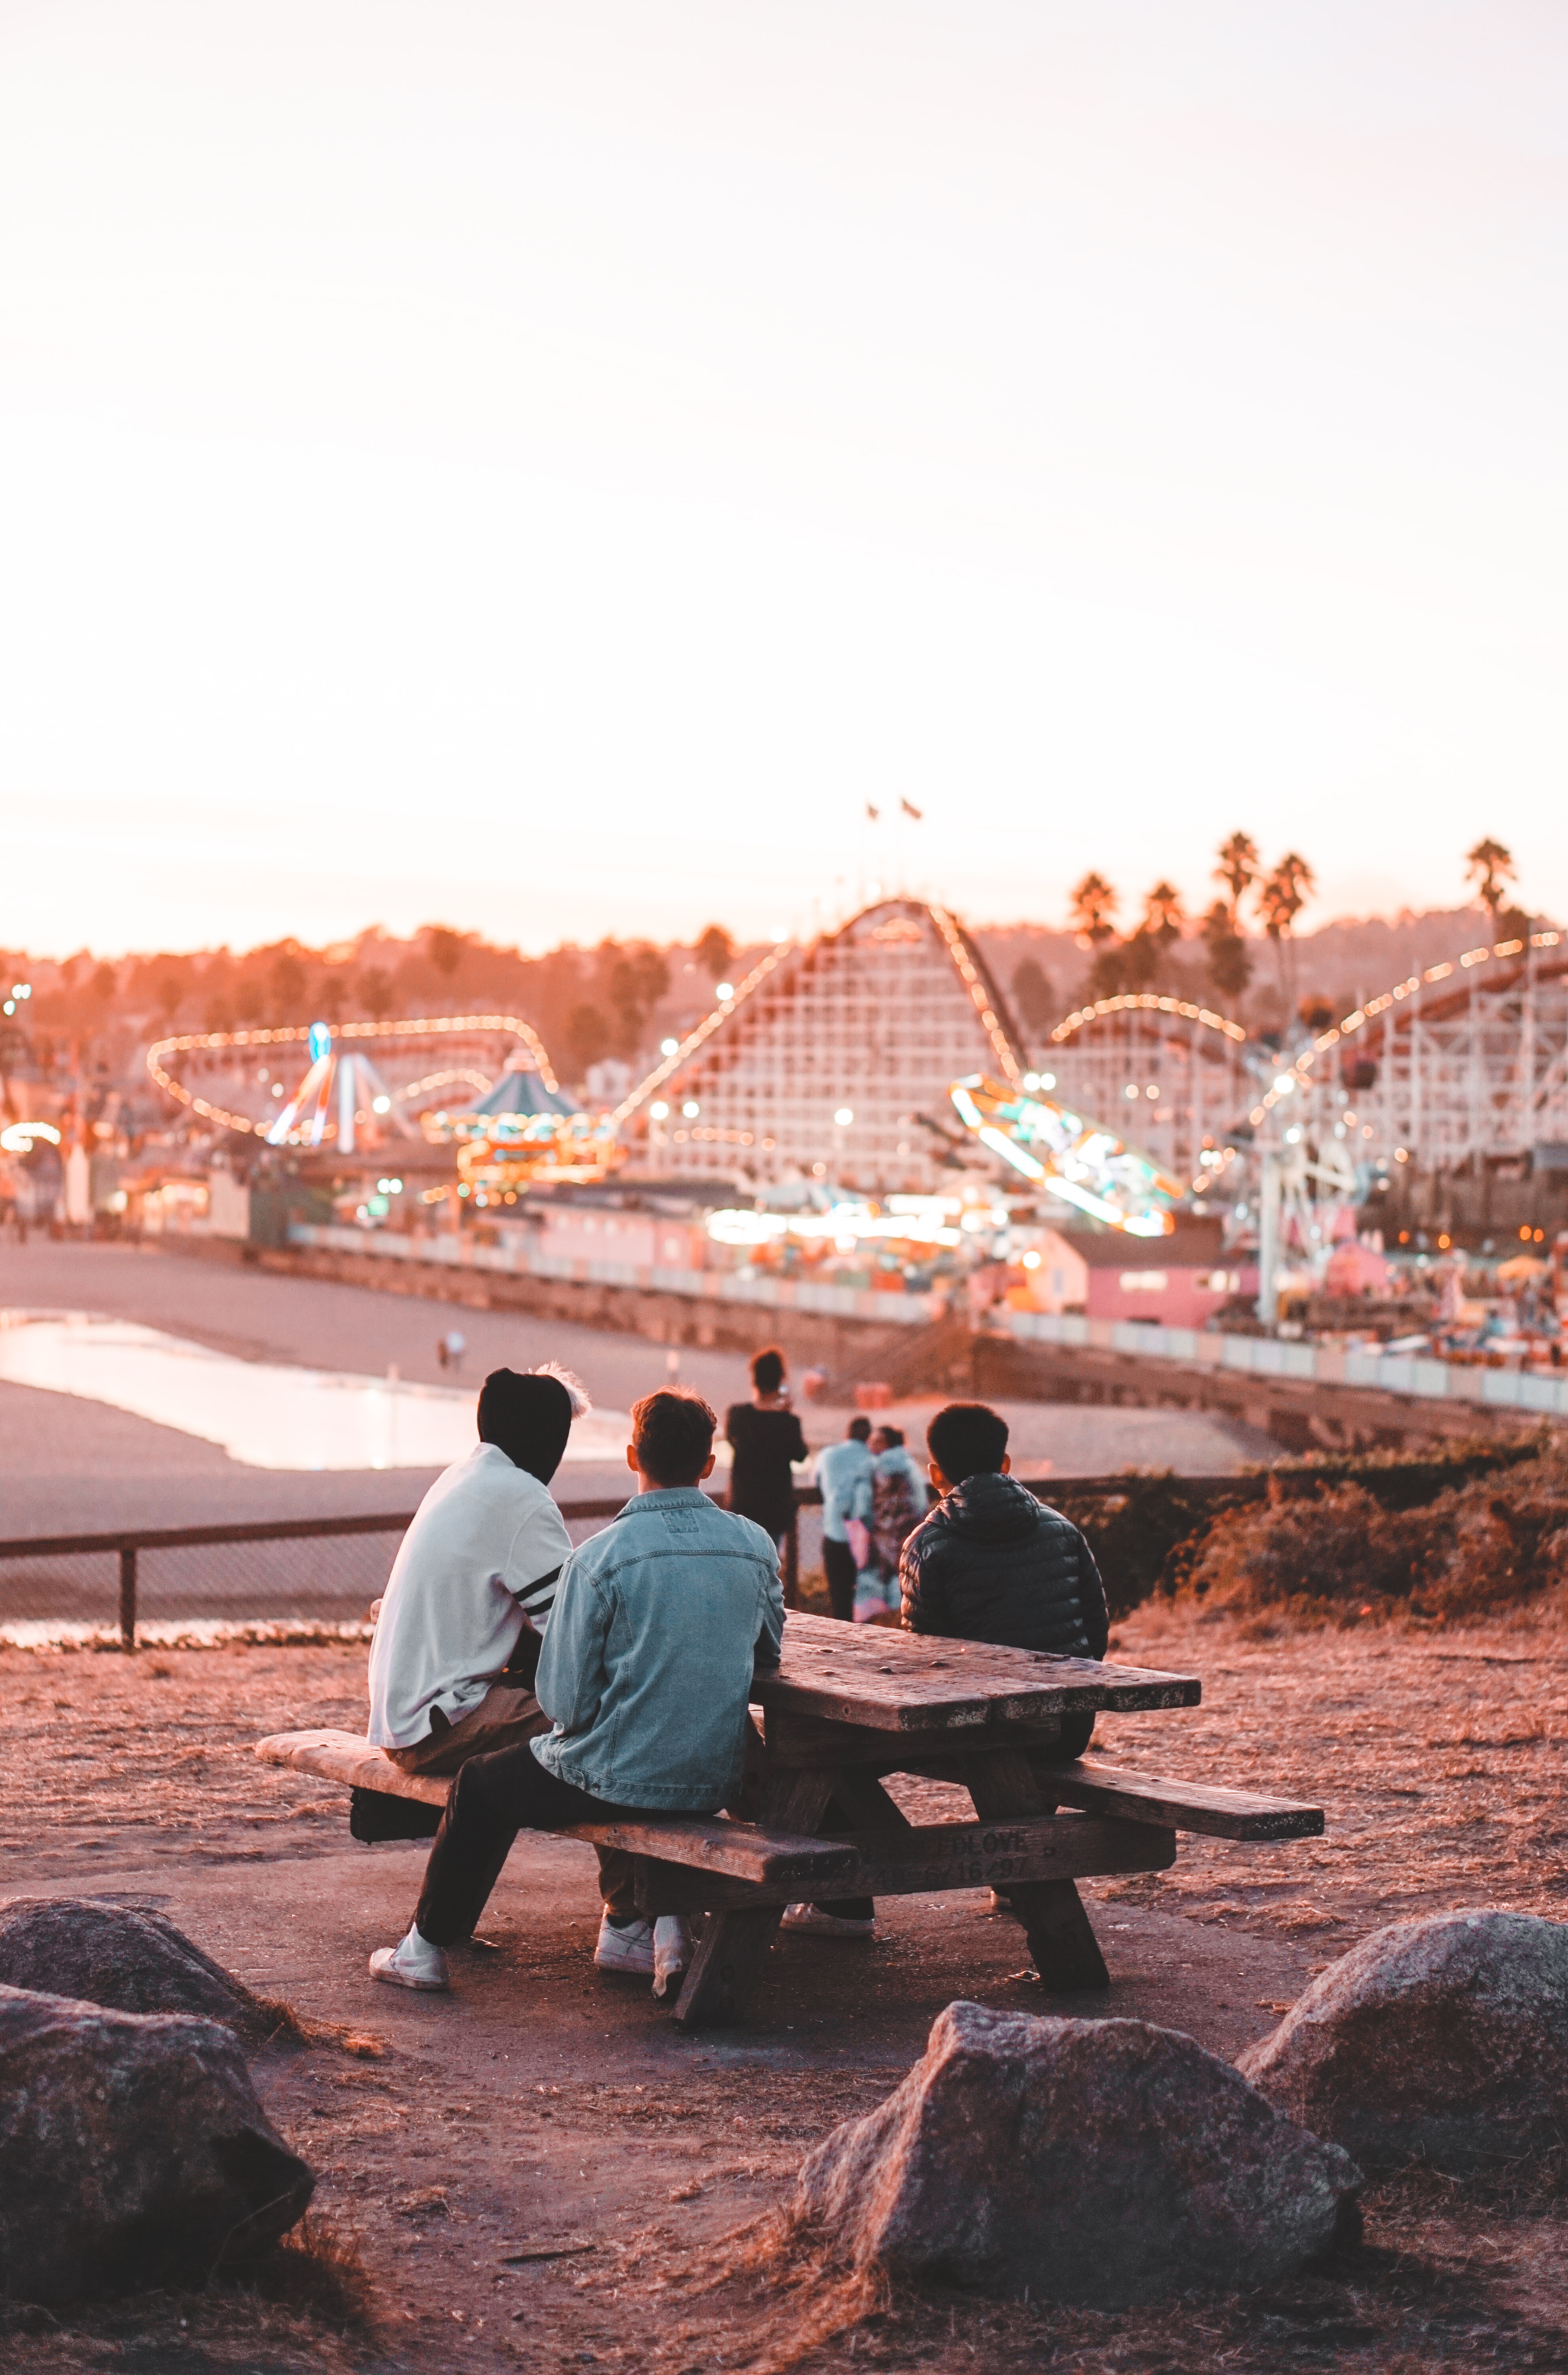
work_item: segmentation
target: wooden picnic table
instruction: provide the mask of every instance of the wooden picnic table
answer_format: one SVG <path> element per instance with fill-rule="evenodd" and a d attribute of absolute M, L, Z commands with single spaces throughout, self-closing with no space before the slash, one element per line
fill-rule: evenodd
<path fill-rule="evenodd" d="M 1177 1783 L 1159 1797 L 1115 1769 L 1060 1756 L 1065 1717 L 1197 1706 L 1202 1690 L 1196 1677 L 843 1623 L 792 1612 L 786 1622 L 780 1668 L 753 1689 L 760 1718 L 745 1813 L 767 1832 L 831 1837 L 855 1849 L 856 1861 L 819 1893 L 819 1902 L 987 1885 L 1006 1890 L 1044 1984 L 1054 1989 L 1105 1988 L 1109 1977 L 1075 1884 L 1077 1877 L 1162 1869 L 1174 1860 L 1174 1820 L 1192 1817 L 1191 1790 Z M 790 1890 L 692 1872 L 651 1860 L 643 1866 L 639 1897 L 648 1910 L 710 1914 L 676 2010 L 682 2026 L 736 2019 L 773 1938 Z M 968 1790 L 978 1822 L 913 1826 L 881 1782 L 898 1771 L 949 1780 Z M 1265 1819 L 1276 1803 L 1208 1790 L 1208 1827 Z M 1274 1819 L 1296 1826 L 1318 1812 L 1279 1805 Z"/>
<path fill-rule="evenodd" d="M 690 2028 L 739 2019 L 790 1900 L 826 1902 L 990 1886 L 1005 1892 L 1047 1990 L 1105 1989 L 1110 1979 L 1075 1883 L 1081 1877 L 1162 1870 L 1173 1863 L 1179 1829 L 1247 1841 L 1320 1836 L 1321 1808 L 1138 1772 L 1063 1747 L 1065 1719 L 1197 1706 L 1202 1695 L 1197 1677 L 839 1622 L 791 1611 L 777 1671 L 757 1675 L 745 1802 L 727 1815 L 623 1815 L 572 1826 L 572 1835 L 633 1855 L 643 1911 L 707 1916 L 674 2013 Z M 325 1731 L 277 1735 L 257 1744 L 260 1756 L 347 1784 L 442 1803 L 451 1783 L 404 1772 L 361 1737 Z M 882 1783 L 899 1772 L 951 1781 L 969 1792 L 976 1821 L 913 1825 Z"/>

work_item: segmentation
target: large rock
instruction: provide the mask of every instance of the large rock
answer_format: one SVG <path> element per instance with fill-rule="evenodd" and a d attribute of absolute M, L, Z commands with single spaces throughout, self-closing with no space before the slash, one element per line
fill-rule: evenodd
<path fill-rule="evenodd" d="M 0 1985 L 51 1993 L 126 2012 L 187 2014 L 221 2021 L 252 2044 L 259 2043 L 278 2028 L 277 2015 L 197 1947 L 160 1913 L 88 1897 L 18 1897 L 0 1903 Z"/>
<path fill-rule="evenodd" d="M 935 2021 L 924 2058 L 878 2111 L 834 2131 L 804 2164 L 792 2210 L 798 2223 L 819 2229 L 862 2264 L 876 2259 L 895 2269 L 1049 2298 L 1116 2309 L 1194 2287 L 1250 2288 L 1295 2272 L 1356 2223 L 1360 2173 L 1343 2152 L 1282 2117 L 1231 2068 L 1185 2036 L 1134 2020 L 1082 2020 L 1004 2014 L 960 2001 Z"/>
<path fill-rule="evenodd" d="M 129 2015 L 57 1997 L 0 1987 L 0 2294 L 47 2304 L 172 2283 L 201 2283 L 218 2262 L 240 2263 L 297 2222 L 310 2202 L 314 2178 L 272 2128 L 257 2102 L 237 2038 L 227 2026 L 191 2017 Z"/>
<path fill-rule="evenodd" d="M 1401 1921 L 1377 1931 L 1315 1980 L 1270 2038 L 1243 2056 L 1239 2068 L 1276 2105 L 1319 2134 L 1334 2138 L 1369 2164 L 1386 2168 L 1419 2156 L 1456 2172 L 1558 2142 L 1568 2130 L 1568 1925 L 1508 1912 L 1473 1910 Z"/>

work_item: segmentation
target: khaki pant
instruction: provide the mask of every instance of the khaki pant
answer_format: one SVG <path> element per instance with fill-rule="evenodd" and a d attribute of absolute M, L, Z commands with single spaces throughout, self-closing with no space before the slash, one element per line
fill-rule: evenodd
<path fill-rule="evenodd" d="M 409 1747 L 387 1749 L 388 1757 L 405 1772 L 441 1777 L 455 1773 L 470 1756 L 523 1743 L 552 1729 L 551 1723 L 530 1691 L 503 1680 L 492 1684 L 480 1704 L 453 1724 L 438 1707 L 431 1710 L 431 1729 L 426 1739 Z"/>
<path fill-rule="evenodd" d="M 553 1729 L 532 1692 L 503 1680 L 491 1684 L 481 1703 L 454 1724 L 438 1709 L 431 1710 L 431 1731 L 425 1740 L 410 1747 L 387 1749 L 388 1757 L 406 1772 L 439 1777 L 454 1774 L 470 1757 L 519 1745 Z M 597 1849 L 601 1895 L 606 1910 L 619 1918 L 636 1915 L 634 1859 L 623 1850 Z"/>

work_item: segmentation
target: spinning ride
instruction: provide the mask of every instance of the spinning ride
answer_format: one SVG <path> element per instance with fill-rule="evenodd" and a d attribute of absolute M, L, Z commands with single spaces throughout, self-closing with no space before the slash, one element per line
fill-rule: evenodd
<path fill-rule="evenodd" d="M 1047 1095 L 1011 1088 L 976 1075 L 952 1084 L 949 1099 L 961 1120 L 978 1140 L 1043 1193 L 1074 1207 L 1103 1224 L 1138 1237 L 1157 1237 L 1173 1232 L 1172 1208 L 1185 1193 L 1181 1183 L 1165 1173 L 1150 1158 Z"/>

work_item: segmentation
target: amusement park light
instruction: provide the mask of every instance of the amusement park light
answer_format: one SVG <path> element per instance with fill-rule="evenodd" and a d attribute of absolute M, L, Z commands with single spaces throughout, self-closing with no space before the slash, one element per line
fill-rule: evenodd
<path fill-rule="evenodd" d="M 372 1111 L 381 1116 L 390 1111 L 392 1100 L 388 1095 L 383 1094 L 375 1097 L 372 1101 Z"/>
<path fill-rule="evenodd" d="M 700 1116 L 701 1108 L 699 1102 L 692 1100 L 688 1100 L 683 1105 L 681 1109 L 683 1117 L 689 1120 L 696 1118 Z"/>
<path fill-rule="evenodd" d="M 29 998 L 32 993 L 30 984 L 23 982 L 12 984 L 12 998 L 22 1001 Z"/>
<path fill-rule="evenodd" d="M 1042 1263 L 1042 1256 L 1036 1249 L 1031 1249 L 1024 1252 L 1021 1258 L 1022 1267 L 1029 1270 L 1038 1269 Z"/>
<path fill-rule="evenodd" d="M 1290 1073 L 1280 1073 L 1274 1079 L 1273 1087 L 1276 1094 L 1280 1095 L 1292 1093 L 1296 1084 L 1293 1075 Z"/>
<path fill-rule="evenodd" d="M 0 1132 L 0 1150 L 12 1153 L 26 1153 L 38 1138 L 57 1147 L 61 1142 L 61 1132 L 53 1125 L 41 1120 L 24 1120 L 11 1124 Z"/>
<path fill-rule="evenodd" d="M 16 1010 L 16 1002 L 14 998 L 6 998 L 3 1005 L 3 1011 L 7 1015 L 15 1014 Z"/>
<path fill-rule="evenodd" d="M 678 1050 L 679 1044 L 678 1040 L 673 1037 L 666 1037 L 660 1041 L 660 1050 L 662 1055 L 667 1058 L 676 1054 Z"/>
<path fill-rule="evenodd" d="M 651 1105 L 650 1114 L 652 1120 L 664 1121 L 668 1117 L 669 1109 L 667 1103 L 661 1101 Z"/>
<path fill-rule="evenodd" d="M 331 1033 L 325 1022 L 316 1022 L 310 1026 L 307 1034 L 307 1047 L 312 1063 L 319 1061 L 331 1051 Z"/>
<path fill-rule="evenodd" d="M 721 1002 L 732 999 L 734 996 L 734 986 L 727 982 L 721 982 L 715 985 L 715 996 Z"/>
<path fill-rule="evenodd" d="M 835 1111 L 834 1117 L 835 1125 L 840 1128 L 846 1128 L 853 1124 L 855 1117 L 852 1109 L 846 1106 L 842 1106 Z"/>

